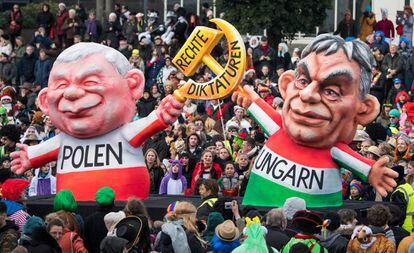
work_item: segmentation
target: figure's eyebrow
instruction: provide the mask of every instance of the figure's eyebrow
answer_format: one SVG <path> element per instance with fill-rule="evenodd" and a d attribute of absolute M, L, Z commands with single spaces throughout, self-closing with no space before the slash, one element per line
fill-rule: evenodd
<path fill-rule="evenodd" d="M 75 78 L 76 80 L 80 80 L 87 76 L 92 75 L 98 75 L 102 73 L 103 71 L 103 69 L 101 67 L 97 66 L 90 66 L 86 68 L 79 71 L 79 72 L 75 74 Z M 72 74 L 68 72 L 63 70 L 59 70 L 52 76 L 52 80 L 64 79 L 68 79 L 66 78 Z"/>
<path fill-rule="evenodd" d="M 296 78 L 301 74 L 305 75 L 306 78 L 310 80 L 311 80 L 309 69 L 307 63 L 304 61 L 302 61 L 298 63 L 297 70 L 295 72 Z"/>
<path fill-rule="evenodd" d="M 345 78 L 348 83 L 350 83 L 354 80 L 354 76 L 351 70 L 347 69 L 339 69 L 334 71 L 327 76 L 323 78 L 322 77 L 322 82 L 329 82 L 339 77 L 341 78 Z"/>

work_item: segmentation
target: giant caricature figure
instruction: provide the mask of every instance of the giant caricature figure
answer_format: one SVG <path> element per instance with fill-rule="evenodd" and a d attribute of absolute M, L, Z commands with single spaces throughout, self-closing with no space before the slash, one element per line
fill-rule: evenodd
<path fill-rule="evenodd" d="M 296 71 L 287 71 L 279 78 L 279 89 L 285 101 L 281 116 L 248 87 L 243 88 L 248 96 L 235 92 L 232 99 L 243 105 L 262 127 L 269 137 L 268 141 L 255 160 L 243 204 L 266 206 L 282 206 L 287 198 L 294 196 L 304 198 L 308 207 L 337 206 L 342 205 L 340 167 L 345 167 L 364 180 L 368 181 L 383 196 L 396 185 L 393 179 L 397 176 L 395 172 L 385 167 L 387 160 L 383 159 L 376 162 L 365 159 L 350 149 L 347 144 L 351 142 L 358 124 L 367 124 L 374 120 L 379 111 L 379 104 L 375 97 L 368 94 L 370 85 L 370 72 L 374 59 L 367 46 L 359 40 L 348 42 L 337 36 L 327 35 L 320 35 L 304 49 Z"/>
<path fill-rule="evenodd" d="M 54 160 L 58 160 L 57 169 L 57 190 L 66 189 L 72 190 L 77 200 L 94 200 L 94 194 L 101 186 L 108 186 L 114 189 L 116 193 L 116 200 L 125 200 L 130 196 L 136 196 L 143 199 L 148 197 L 150 181 L 142 153 L 141 146 L 146 139 L 174 122 L 180 113 L 183 104 L 177 101 L 171 96 L 164 98 L 157 110 L 152 112 L 148 117 L 132 122 L 136 109 L 135 102 L 143 95 L 144 77 L 140 71 L 131 67 L 127 59 L 119 52 L 114 49 L 95 43 L 79 43 L 62 52 L 56 60 L 50 73 L 49 86 L 39 94 L 39 105 L 44 114 L 49 115 L 53 123 L 62 133 L 44 143 L 34 146 L 18 145 L 20 151 L 13 153 L 12 170 L 18 173 L 22 173 L 29 168 L 35 168 Z"/>

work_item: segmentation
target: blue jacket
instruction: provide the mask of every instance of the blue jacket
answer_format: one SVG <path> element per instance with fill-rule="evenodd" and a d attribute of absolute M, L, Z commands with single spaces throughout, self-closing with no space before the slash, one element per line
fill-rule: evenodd
<path fill-rule="evenodd" d="M 389 44 L 385 41 L 385 37 L 383 32 L 381 31 L 376 31 L 374 34 L 374 41 L 371 45 L 370 47 L 371 49 L 377 47 L 383 55 L 387 54 L 389 51 Z M 377 35 L 379 35 L 381 36 L 381 40 L 378 42 L 376 39 Z"/>
<path fill-rule="evenodd" d="M 50 72 L 52 68 L 52 62 L 49 58 L 43 59 L 45 60 L 38 59 L 35 64 L 35 71 L 34 69 L 35 75 L 35 81 L 41 84 L 41 87 L 44 88 L 48 86 L 48 80 Z"/>

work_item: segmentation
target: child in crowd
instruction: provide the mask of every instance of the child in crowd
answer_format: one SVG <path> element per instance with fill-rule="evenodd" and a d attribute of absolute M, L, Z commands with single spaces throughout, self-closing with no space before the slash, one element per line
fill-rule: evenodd
<path fill-rule="evenodd" d="M 355 179 L 351 181 L 350 186 L 350 195 L 349 199 L 351 200 L 355 200 L 362 201 L 363 199 L 365 188 L 362 184 L 362 183 Z"/>
<path fill-rule="evenodd" d="M 160 185 L 159 194 L 174 195 L 183 195 L 185 191 L 187 188 L 187 182 L 186 178 L 182 175 L 182 170 L 183 166 L 180 160 L 170 160 L 169 163 L 170 163 L 170 167 L 168 173 L 168 175 L 163 178 Z"/>
<path fill-rule="evenodd" d="M 240 185 L 239 181 L 239 177 L 237 173 L 236 171 L 235 173 L 235 167 L 233 163 L 228 161 L 225 165 L 224 172 L 221 177 L 217 182 L 218 182 L 219 188 L 221 193 L 225 196 L 237 196 Z"/>

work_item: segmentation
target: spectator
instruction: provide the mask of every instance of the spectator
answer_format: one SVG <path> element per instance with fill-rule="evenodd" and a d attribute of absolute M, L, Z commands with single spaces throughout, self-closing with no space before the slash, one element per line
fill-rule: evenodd
<path fill-rule="evenodd" d="M 218 199 L 218 185 L 216 181 L 212 179 L 204 179 L 206 180 L 202 180 L 199 189 L 199 193 L 202 199 L 202 203 L 200 205 L 197 209 L 197 219 L 202 220 L 206 220 L 209 215 L 214 209 L 214 205 Z"/>
<path fill-rule="evenodd" d="M 95 197 L 98 207 L 96 211 L 88 216 L 85 221 L 85 234 L 84 232 L 85 246 L 89 253 L 100 253 L 99 243 L 107 236 L 108 231 L 105 225 L 104 219 L 105 215 L 106 215 L 114 209 L 114 205 L 115 193 L 111 188 L 107 187 L 102 187 L 96 192 Z"/>
<path fill-rule="evenodd" d="M 8 14 L 8 30 L 9 34 L 11 37 L 11 42 L 14 48 L 15 38 L 18 36 L 20 36 L 22 28 L 23 18 L 19 5 L 15 4 L 16 5 L 13 5 L 12 9 Z"/>
<path fill-rule="evenodd" d="M 115 225 L 121 220 L 126 217 L 126 213 L 123 211 L 119 211 L 117 212 L 110 212 L 104 216 L 104 220 L 105 226 L 107 230 L 108 231 L 107 236 L 112 237 L 116 236 Z"/>
<path fill-rule="evenodd" d="M 185 191 L 187 188 L 187 180 L 182 174 L 183 165 L 182 165 L 181 161 L 177 160 L 169 160 L 170 167 L 168 171 L 168 175 L 163 178 L 161 182 L 159 190 L 159 194 L 174 195 L 183 195 Z"/>
<path fill-rule="evenodd" d="M 35 71 L 35 82 L 40 84 L 42 88 L 43 88 L 47 87 L 48 83 L 49 75 L 52 68 L 53 63 L 52 62 L 47 55 L 45 50 L 42 48 L 39 52 L 39 59 L 36 61 L 35 66 L 34 73 Z"/>
<path fill-rule="evenodd" d="M 98 42 L 98 40 L 100 36 L 102 28 L 101 29 L 100 23 L 96 20 L 96 16 L 95 12 L 90 12 L 88 16 L 88 18 L 85 22 L 85 32 L 84 37 L 85 35 L 85 41 L 90 42 Z"/>
<path fill-rule="evenodd" d="M 358 32 L 357 34 L 358 29 L 357 24 L 352 18 L 352 15 L 350 10 L 346 10 L 344 15 L 344 19 L 339 23 L 337 29 L 334 33 L 334 35 L 338 35 L 338 34 L 344 39 L 348 38 L 349 37 L 357 38 Z"/>
<path fill-rule="evenodd" d="M 403 239 L 404 238 L 410 235 L 411 234 L 401 227 L 403 225 L 405 218 L 405 214 L 403 214 L 399 207 L 395 205 L 391 204 L 392 205 L 388 205 L 388 207 L 390 211 L 390 219 L 388 223 L 388 224 L 394 235 L 396 245 L 398 246 Z"/>
<path fill-rule="evenodd" d="M 168 213 L 165 218 L 169 221 L 163 226 L 163 230 L 157 235 L 157 240 L 155 244 L 155 249 L 160 252 L 193 252 L 202 253 L 206 252 L 204 247 L 206 243 L 201 239 L 201 235 L 197 228 L 196 221 L 196 216 L 197 208 L 191 203 L 185 201 L 181 201 L 176 204 L 173 212 Z"/>
<path fill-rule="evenodd" d="M 165 65 L 160 69 L 157 80 L 158 86 L 162 86 L 166 81 L 172 72 L 177 72 L 177 69 L 172 65 L 171 61 L 171 57 L 168 55 L 166 55 L 164 59 L 165 61 Z"/>
<path fill-rule="evenodd" d="M 127 248 L 128 240 L 127 240 L 123 238 L 119 238 L 115 236 L 106 236 L 101 242 L 98 248 L 99 248 L 101 253 L 108 253 L 123 252 L 127 250 Z"/>
<path fill-rule="evenodd" d="M 0 54 L 0 74 L 6 83 L 10 85 L 15 82 L 14 81 L 16 77 L 17 71 L 15 66 L 11 61 L 11 60 L 10 56 L 4 53 Z"/>
<path fill-rule="evenodd" d="M 53 15 L 50 11 L 50 5 L 46 3 L 44 3 L 43 2 L 41 11 L 38 13 L 36 17 L 36 21 L 39 27 L 43 27 L 45 30 L 47 35 L 50 35 L 52 27 L 53 27 L 54 20 L 54 16 Z"/>
<path fill-rule="evenodd" d="M 352 200 L 362 201 L 364 199 L 365 189 L 365 188 L 360 181 L 354 179 L 354 180 L 351 181 L 350 186 L 350 194 L 349 199 Z"/>
<path fill-rule="evenodd" d="M 377 48 L 382 55 L 386 55 L 389 51 L 389 44 L 385 41 L 385 37 L 383 32 L 381 31 L 376 31 L 374 34 L 374 41 L 370 46 L 371 49 L 375 51 Z"/>
<path fill-rule="evenodd" d="M 57 219 L 52 220 L 48 223 L 46 228 L 42 226 L 43 227 L 38 227 L 34 228 L 32 233 L 30 245 L 27 248 L 28 252 L 39 253 L 48 252 L 55 253 L 62 252 L 57 241 L 60 239 L 63 233 L 63 224 L 61 220 Z"/>
<path fill-rule="evenodd" d="M 0 35 L 0 54 L 7 54 L 5 55 L 10 56 L 12 52 L 12 45 L 10 41 L 10 37 L 6 34 L 2 34 L 4 35 Z"/>
<path fill-rule="evenodd" d="M 285 42 L 281 42 L 280 44 L 279 42 L 277 55 L 275 58 L 275 66 L 284 66 L 282 67 L 286 70 L 292 69 L 291 62 L 291 56 L 290 56 L 287 44 Z"/>
<path fill-rule="evenodd" d="M 222 174 L 222 171 L 219 164 L 213 162 L 213 153 L 210 151 L 206 150 L 202 153 L 200 162 L 197 163 L 193 172 L 192 177 L 191 185 L 191 189 L 194 189 L 195 184 L 197 180 L 202 179 L 214 179 L 216 180 L 220 178 Z"/>
<path fill-rule="evenodd" d="M 394 243 L 387 239 L 384 235 L 380 233 L 378 234 L 374 234 L 370 227 L 365 226 L 361 225 L 355 228 L 353 233 L 352 238 L 348 245 L 348 250 L 346 251 L 350 253 L 377 252 L 383 252 L 390 253 L 396 251 L 396 247 Z"/>
<path fill-rule="evenodd" d="M 144 17 L 144 14 L 139 12 L 139 13 L 136 14 L 137 21 L 136 22 L 137 29 L 137 33 L 141 33 L 145 31 L 146 27 L 146 22 L 143 17 Z"/>
<path fill-rule="evenodd" d="M 330 253 L 337 253 L 346 252 L 347 248 L 348 240 L 341 236 L 337 231 L 340 227 L 340 217 L 337 213 L 333 212 L 329 212 L 325 215 L 324 220 L 328 220 L 328 224 L 325 229 L 326 229 L 326 231 L 321 233 L 323 234 L 320 237 L 321 241 L 320 242 L 321 246 L 325 247 L 328 251 Z"/>
<path fill-rule="evenodd" d="M 273 48 L 269 46 L 267 37 L 263 36 L 262 36 L 260 44 L 260 46 L 254 49 L 253 52 L 253 63 L 255 67 L 257 72 L 261 70 L 263 66 L 267 65 L 271 73 L 273 71 L 275 67 L 273 63 L 274 63 L 276 57 L 276 53 L 274 49 Z"/>
<path fill-rule="evenodd" d="M 404 7 L 404 11 L 402 25 L 403 23 L 403 32 L 402 37 L 407 39 L 410 43 L 410 45 L 412 45 L 413 29 L 414 18 L 413 15 L 413 11 L 411 7 L 412 6 L 407 5 L 405 6 Z"/>
<path fill-rule="evenodd" d="M 398 54 L 398 45 L 394 44 L 391 44 L 390 48 L 390 52 L 386 55 L 385 56 L 381 66 L 382 70 L 384 76 L 386 76 L 387 82 L 386 90 L 388 91 L 391 83 L 393 79 L 398 77 L 402 80 L 403 79 L 404 61 L 403 57 Z"/>
<path fill-rule="evenodd" d="M 81 234 L 82 230 L 83 221 L 82 217 L 76 214 L 75 213 L 77 209 L 77 204 L 71 191 L 67 190 L 60 190 L 54 199 L 53 204 L 53 208 L 54 212 L 56 212 L 55 216 L 60 218 L 64 223 L 65 227 L 70 231 L 76 232 L 77 234 Z M 47 217 L 46 220 L 47 222 Z"/>
<path fill-rule="evenodd" d="M 11 55 L 12 59 L 12 63 L 17 67 L 19 65 L 20 61 L 23 56 L 25 52 L 26 46 L 25 48 L 24 40 L 22 36 L 17 36 L 15 40 L 15 46 L 13 50 Z"/>
<path fill-rule="evenodd" d="M 18 75 L 20 79 L 20 83 L 28 82 L 33 83 L 35 80 L 35 75 L 34 71 L 37 58 L 34 52 L 34 47 L 30 45 L 29 44 L 26 48 L 26 52 L 23 56 L 18 67 Z"/>
<path fill-rule="evenodd" d="M 134 14 L 128 16 L 128 20 L 123 24 L 123 30 L 122 32 L 123 34 L 126 38 L 128 44 L 131 45 L 136 45 L 138 37 L 137 39 L 138 28 L 136 18 Z"/>
<path fill-rule="evenodd" d="M 25 199 L 25 195 L 23 193 L 29 185 L 28 181 L 21 179 L 8 179 L 2 184 L 1 193 L 3 198 L 1 202 L 5 203 L 7 207 L 7 216 L 10 220 L 14 221 L 17 226 L 19 227 L 19 231 L 22 231 L 24 226 L 26 222 L 30 215 L 26 212 L 26 208 L 24 205 Z"/>
<path fill-rule="evenodd" d="M 282 208 L 274 208 L 269 211 L 266 216 L 266 223 L 267 233 L 265 237 L 268 245 L 280 251 L 281 251 L 284 246 L 289 242 L 290 238 L 286 235 L 285 231 L 284 231 L 287 225 L 287 220 L 285 216 Z"/>
<path fill-rule="evenodd" d="M 76 16 L 76 12 L 74 9 L 70 9 L 68 13 L 68 17 L 65 21 L 62 27 L 63 33 L 64 31 L 66 41 L 65 43 L 65 47 L 69 47 L 74 44 L 74 39 L 75 35 L 79 35 L 80 33 L 80 29 L 83 25 L 82 21 Z"/>
<path fill-rule="evenodd" d="M 105 38 L 107 42 L 107 45 L 112 47 L 114 48 L 118 48 L 119 46 L 119 37 L 122 31 L 122 29 L 120 25 L 117 21 L 117 15 L 114 13 L 109 13 L 109 18 L 105 26 Z M 109 45 L 108 43 L 109 40 Z"/>
<path fill-rule="evenodd" d="M 310 249 L 312 253 L 317 253 L 322 252 L 329 253 L 326 249 L 318 243 L 318 239 L 315 235 L 320 233 L 323 221 L 319 214 L 312 211 L 305 210 L 297 211 L 293 218 L 293 222 L 300 232 L 296 236 L 290 240 L 285 246 L 282 251 L 284 253 L 289 253 L 290 248 L 294 245 L 298 243 L 302 243 L 306 245 Z"/>
<path fill-rule="evenodd" d="M 160 185 L 164 175 L 163 169 L 161 167 L 161 163 L 157 153 L 154 149 L 150 148 L 145 153 L 145 159 L 146 167 L 147 167 L 149 171 L 150 181 L 150 193 L 158 193 L 160 188 Z"/>
<path fill-rule="evenodd" d="M 393 39 L 395 36 L 395 34 L 393 22 L 387 19 L 388 17 L 388 10 L 386 9 L 381 8 L 381 10 L 382 20 L 376 23 L 375 30 L 378 31 L 382 31 L 385 37 L 389 39 Z"/>
<path fill-rule="evenodd" d="M 19 236 L 19 229 L 15 224 L 13 221 L 7 219 L 7 207 L 5 203 L 4 202 L 0 202 L 0 251 L 3 252 L 11 252 L 17 245 L 18 240 Z"/>
<path fill-rule="evenodd" d="M 69 16 L 68 12 L 66 9 L 66 5 L 63 3 L 59 3 L 58 8 L 58 12 L 55 19 L 56 28 L 56 33 L 58 41 L 58 47 L 63 48 L 63 44 L 65 41 L 66 40 L 65 35 L 65 31 L 63 28 L 63 27 L 65 24 L 66 20 Z"/>
<path fill-rule="evenodd" d="M 63 228 L 63 233 L 62 237 L 58 240 L 58 242 L 62 250 L 62 253 L 68 253 L 73 252 L 82 253 L 86 253 L 88 252 L 84 245 L 83 240 L 80 236 L 76 231 L 72 229 L 72 214 L 69 213 L 62 210 L 56 213 L 56 214 L 63 222 L 64 227 Z"/>
<path fill-rule="evenodd" d="M 233 163 L 231 162 L 227 162 L 224 167 L 224 172 L 221 177 L 217 180 L 217 182 L 219 186 L 219 191 L 225 196 L 238 196 L 239 188 L 240 188 L 239 175 L 235 171 L 235 167 Z"/>
<path fill-rule="evenodd" d="M 283 210 L 286 218 L 287 218 L 287 225 L 285 231 L 289 238 L 293 237 L 298 233 L 297 228 L 294 227 L 293 222 L 294 215 L 299 211 L 302 210 L 306 210 L 306 204 L 305 200 L 302 199 L 297 197 L 293 197 L 286 199 L 286 200 L 283 206 Z"/>
<path fill-rule="evenodd" d="M 29 191 L 28 195 L 31 196 L 49 196 L 53 194 L 56 194 L 56 178 L 52 175 L 52 171 L 49 163 L 48 165 L 43 166 L 39 169 L 36 169 L 34 178 L 32 179 L 29 187 Z"/>
<path fill-rule="evenodd" d="M 208 242 L 211 242 L 215 234 L 216 227 L 225 221 L 221 213 L 219 212 L 212 212 L 208 215 L 206 223 L 206 229 L 203 234 L 203 239 Z"/>
<path fill-rule="evenodd" d="M 214 253 L 230 253 L 236 248 L 240 246 L 239 235 L 240 237 L 240 232 L 231 220 L 227 220 L 220 224 L 218 225 L 215 230 L 215 234 L 211 242 L 211 246 L 213 250 Z"/>
<path fill-rule="evenodd" d="M 144 73 L 145 73 L 145 65 L 144 60 L 140 57 L 138 49 L 133 49 L 132 52 L 131 57 L 129 59 L 130 64 L 135 68 L 136 68 L 140 70 Z"/>
<path fill-rule="evenodd" d="M 34 216 L 33 216 L 29 218 L 23 228 L 23 232 L 18 242 L 18 244 L 23 246 L 26 248 L 28 248 L 31 244 L 33 242 L 32 235 L 33 237 L 33 232 L 35 228 L 44 227 L 45 225 L 44 221 L 40 217 Z"/>
<path fill-rule="evenodd" d="M 376 17 L 375 13 L 372 12 L 372 6 L 370 5 L 366 5 L 364 14 L 363 15 L 360 20 L 360 31 L 359 38 L 360 40 L 365 42 L 367 41 L 367 37 L 373 33 L 375 25 L 376 25 Z"/>

